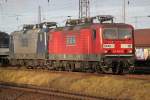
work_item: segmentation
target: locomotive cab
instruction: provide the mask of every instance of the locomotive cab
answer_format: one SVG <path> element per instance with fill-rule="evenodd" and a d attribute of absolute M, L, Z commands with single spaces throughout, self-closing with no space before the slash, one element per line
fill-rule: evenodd
<path fill-rule="evenodd" d="M 113 73 L 121 73 L 126 69 L 127 69 L 134 64 L 133 63 L 134 59 L 133 60 L 134 54 L 134 46 L 133 33 L 133 29 L 130 25 L 117 23 L 118 24 L 113 24 L 110 26 L 104 25 L 104 27 L 102 29 L 102 37 L 103 43 L 102 41 L 103 60 L 103 66 L 106 66 L 104 70 L 105 71 L 111 67 Z"/>
<path fill-rule="evenodd" d="M 109 55 L 118 54 L 124 55 L 125 54 L 132 54 L 133 52 L 133 48 L 132 50 L 133 44 L 132 33 L 132 29 L 128 28 L 104 28 L 103 33 L 103 43 L 104 53 Z"/>

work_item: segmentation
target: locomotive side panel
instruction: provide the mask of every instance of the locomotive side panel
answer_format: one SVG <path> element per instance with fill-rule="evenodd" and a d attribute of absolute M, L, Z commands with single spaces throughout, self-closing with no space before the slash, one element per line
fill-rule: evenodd
<path fill-rule="evenodd" d="M 14 59 L 41 59 L 45 58 L 45 46 L 46 48 L 45 43 L 45 38 L 43 33 L 42 32 L 41 34 L 39 29 L 35 30 L 31 30 L 23 31 L 16 32 L 12 34 L 12 46 L 13 44 L 12 48 L 13 48 L 11 52 L 11 58 Z"/>
<path fill-rule="evenodd" d="M 97 55 L 95 50 L 97 49 L 99 50 L 100 46 L 97 46 L 97 43 L 99 38 L 94 40 L 93 38 L 92 31 L 90 28 L 88 28 L 84 29 L 67 31 L 51 32 L 50 35 L 51 36 L 52 36 L 49 41 L 49 59 L 56 60 L 74 60 L 80 61 L 84 60 L 85 61 L 98 61 L 100 60 L 100 56 L 98 56 L 98 53 L 100 52 L 97 52 Z M 99 37 L 98 33 L 96 33 L 97 35 L 97 37 Z"/>
<path fill-rule="evenodd" d="M 17 32 L 12 34 L 12 36 L 13 40 L 12 38 L 13 44 L 14 52 L 11 53 L 12 58 L 17 59 L 29 59 L 34 58 L 36 52 L 36 48 L 37 48 L 35 44 L 36 44 L 37 40 L 37 34 L 33 33 L 28 32 L 30 31 L 26 32 L 21 31 L 19 32 L 20 31 Z"/>

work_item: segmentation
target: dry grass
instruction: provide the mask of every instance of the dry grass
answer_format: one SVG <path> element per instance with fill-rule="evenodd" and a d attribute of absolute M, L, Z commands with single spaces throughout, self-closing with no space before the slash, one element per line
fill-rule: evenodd
<path fill-rule="evenodd" d="M 69 73 L 61 72 L 63 73 L 45 72 L 43 74 L 43 71 L 39 72 L 40 71 L 35 71 L 11 70 L 0 69 L 0 81 L 17 83 L 19 84 L 21 83 L 26 84 L 30 84 L 38 86 L 50 87 L 63 90 L 69 90 L 80 93 L 83 93 L 94 96 L 106 97 L 122 99 L 125 98 L 125 99 L 138 100 L 150 100 L 150 80 L 131 79 L 125 78 L 118 76 L 106 75 L 108 76 L 99 76 L 86 74 L 74 73 Z"/>

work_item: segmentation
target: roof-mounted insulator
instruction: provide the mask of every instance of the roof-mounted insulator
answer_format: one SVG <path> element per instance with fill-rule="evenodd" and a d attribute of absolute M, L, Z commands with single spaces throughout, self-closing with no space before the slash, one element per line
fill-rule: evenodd
<path fill-rule="evenodd" d="M 34 25 L 35 24 L 24 24 L 23 26 L 23 30 L 29 29 L 33 29 Z"/>
<path fill-rule="evenodd" d="M 79 24 L 79 19 L 67 19 L 66 24 L 66 26 L 72 25 L 76 25 Z"/>
<path fill-rule="evenodd" d="M 66 22 L 66 26 L 71 25 L 72 26 L 82 24 L 88 23 L 92 23 L 92 22 L 91 18 L 83 18 L 81 19 L 68 19 Z"/>
<path fill-rule="evenodd" d="M 23 26 L 23 30 L 34 29 L 39 28 L 43 28 L 44 25 L 46 29 L 47 28 L 50 28 L 54 26 L 57 27 L 57 23 L 55 22 L 42 22 L 44 23 L 36 24 L 24 24 Z"/>
<path fill-rule="evenodd" d="M 39 24 L 41 25 L 39 26 L 43 26 L 44 25 L 49 28 L 55 26 L 57 27 L 57 23 L 55 22 L 44 22 Z"/>
<path fill-rule="evenodd" d="M 102 23 L 106 21 L 111 21 L 111 23 L 113 23 L 113 19 L 114 17 L 110 15 L 100 15 L 96 16 L 87 18 L 75 19 L 68 19 L 66 22 L 66 26 L 71 25 L 72 26 L 82 24 L 93 23 L 96 18 L 99 22 L 100 23 Z"/>
<path fill-rule="evenodd" d="M 96 18 L 94 19 L 98 19 L 100 23 L 102 23 L 106 21 L 111 21 L 111 23 L 113 23 L 113 19 L 114 17 L 110 15 L 99 15 L 94 17 Z"/>

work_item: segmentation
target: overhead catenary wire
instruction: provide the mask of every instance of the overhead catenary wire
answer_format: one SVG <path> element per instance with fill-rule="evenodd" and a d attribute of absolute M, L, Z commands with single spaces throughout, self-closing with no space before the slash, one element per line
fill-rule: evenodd
<path fill-rule="evenodd" d="M 64 17 L 70 15 L 76 17 L 77 17 L 78 13 L 78 0 L 48 0 L 39 0 L 40 5 L 41 3 L 42 10 L 42 14 L 43 18 L 41 19 L 50 20 L 48 19 L 57 20 L 63 17 L 60 16 L 64 16 L 62 20 L 63 20 L 68 17 Z M 9 25 L 5 24 L 10 21 L 8 20 L 13 20 L 13 18 L 16 22 L 17 17 L 16 15 L 20 14 L 19 18 L 20 24 L 22 24 L 26 21 L 23 20 L 27 20 L 31 22 L 36 22 L 34 21 L 30 21 L 33 20 L 37 17 L 37 8 L 33 4 L 32 2 L 38 0 L 27 0 L 23 1 L 25 2 L 20 2 L 23 6 L 22 8 L 23 9 L 18 9 L 15 1 L 18 1 L 16 0 L 7 0 L 7 2 L 4 1 L 6 0 L 0 0 L 0 2 L 3 2 L 3 11 L 4 12 L 0 12 L 1 16 L 0 14 L 1 19 L 3 16 L 3 23 L 1 23 L 1 25 L 5 25 L 6 27 Z M 118 8 L 122 6 L 121 3 L 122 0 L 116 0 L 113 4 L 109 3 L 111 0 L 104 0 L 106 1 L 100 0 L 90 0 L 91 4 L 91 15 L 102 14 L 107 14 L 111 12 L 113 12 L 114 16 L 119 18 L 120 21 L 121 14 L 118 12 L 120 11 L 121 13 L 121 8 Z M 136 7 L 140 6 L 142 7 L 143 5 L 148 8 L 150 4 L 149 0 L 130 0 L 130 4 L 127 10 L 127 11 L 135 8 Z M 132 20 L 129 17 L 132 15 L 128 15 L 126 19 L 127 21 L 128 23 L 129 21 L 127 20 Z M 24 4 L 22 3 L 27 2 L 28 5 L 26 5 L 26 3 L 23 5 Z M 105 9 L 107 8 L 114 8 L 112 9 Z M 66 13 L 61 13 L 63 11 Z M 139 21 L 141 20 L 143 19 L 139 19 Z M 138 16 L 138 13 L 137 15 L 134 16 Z M 37 4 L 37 2 L 34 3 Z M 12 23 L 15 24 L 17 23 Z M 128 2 L 127 3 L 128 5 Z M 140 3 L 141 2 L 143 3 Z M 30 5 L 31 4 L 33 5 Z M 1 8 L 0 10 L 1 11 Z"/>

